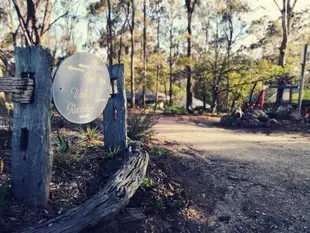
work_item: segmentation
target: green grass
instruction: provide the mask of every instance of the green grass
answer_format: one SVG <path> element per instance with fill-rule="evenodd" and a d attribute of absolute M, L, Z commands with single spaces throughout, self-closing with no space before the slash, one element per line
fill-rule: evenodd
<path fill-rule="evenodd" d="M 303 90 L 303 100 L 310 100 L 310 89 L 305 89 L 307 90 Z M 298 99 L 299 93 L 293 93 L 292 96 L 292 102 L 294 103 L 298 103 Z"/>
<path fill-rule="evenodd" d="M 164 113 L 173 114 L 183 115 L 187 115 L 188 114 L 186 108 L 177 106 L 175 105 L 171 105 L 173 106 L 165 106 Z"/>

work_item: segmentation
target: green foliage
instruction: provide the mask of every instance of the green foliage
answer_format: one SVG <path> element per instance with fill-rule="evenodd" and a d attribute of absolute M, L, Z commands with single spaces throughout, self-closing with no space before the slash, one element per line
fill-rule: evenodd
<path fill-rule="evenodd" d="M 165 107 L 164 113 L 173 114 L 186 115 L 188 114 L 185 107 L 180 107 L 175 105 L 169 106 L 170 105 L 166 106 Z"/>
<path fill-rule="evenodd" d="M 153 188 L 154 186 L 155 188 L 155 184 L 153 180 L 149 178 L 145 177 L 143 180 L 143 181 L 140 187 L 141 187 L 141 189 L 145 192 Z"/>
<path fill-rule="evenodd" d="M 105 152 L 104 155 L 104 157 L 108 158 L 112 158 L 120 152 L 120 148 L 115 146 L 112 150 L 110 147 L 110 150 Z"/>
<path fill-rule="evenodd" d="M 58 136 L 58 143 L 60 150 L 61 153 L 67 153 L 69 149 L 69 145 L 68 140 L 67 140 L 62 136 L 60 135 L 59 131 L 57 132 Z"/>
<path fill-rule="evenodd" d="M 92 141 L 98 138 L 98 137 L 101 133 L 101 131 L 96 128 L 98 127 L 93 128 L 87 127 L 85 131 L 83 128 L 80 128 L 78 129 L 81 135 L 80 136 L 82 139 Z"/>
<path fill-rule="evenodd" d="M 62 165 L 66 164 L 68 165 L 73 164 L 71 163 L 77 160 L 78 160 L 78 155 L 79 155 L 78 151 L 73 155 L 70 151 L 72 152 L 72 148 L 71 151 L 69 145 L 69 140 L 61 135 L 60 136 L 60 132 L 58 130 L 57 135 L 58 141 L 53 144 L 59 145 L 58 146 L 58 148 L 53 155 L 53 164 L 58 165 Z"/>
<path fill-rule="evenodd" d="M 80 135 L 81 141 L 78 142 L 79 146 L 96 147 L 101 146 L 104 144 L 103 141 L 98 139 L 98 138 L 101 134 L 101 131 L 96 128 L 98 127 L 93 128 L 87 127 L 85 131 L 83 128 L 79 128 Z"/>
<path fill-rule="evenodd" d="M 127 123 L 127 133 L 128 137 L 132 140 L 136 140 L 144 142 L 148 142 L 150 140 L 154 133 L 154 131 L 153 127 L 158 123 L 159 118 L 160 117 L 155 115 L 149 114 L 144 113 L 146 112 L 133 112 L 128 116 Z"/>
<path fill-rule="evenodd" d="M 150 153 L 152 156 L 161 157 L 168 157 L 173 156 L 174 152 L 173 151 L 166 148 L 167 147 L 158 146 L 154 146 L 153 148 L 152 146 Z"/>

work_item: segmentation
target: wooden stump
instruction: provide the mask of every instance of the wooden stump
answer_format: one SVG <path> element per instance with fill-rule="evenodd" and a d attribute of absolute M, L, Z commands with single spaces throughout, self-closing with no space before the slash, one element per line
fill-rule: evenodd
<path fill-rule="evenodd" d="M 18 231 L 21 233 L 75 233 L 83 231 L 86 232 L 94 232 L 87 230 L 102 222 L 108 221 L 127 205 L 130 199 L 136 191 L 143 181 L 146 171 L 149 159 L 148 153 L 137 143 L 131 143 L 130 145 L 124 161 L 121 167 L 109 180 L 106 186 L 100 192 L 90 199 L 85 202 L 81 205 L 70 210 L 66 213 L 62 215 L 44 223 L 23 231 Z M 106 227 L 100 226 L 101 231 L 102 230 L 112 229 L 116 222 L 112 221 L 111 224 L 107 224 Z"/>
<path fill-rule="evenodd" d="M 107 151 L 113 151 L 118 149 L 122 150 L 126 148 L 127 144 L 127 105 L 125 89 L 124 74 L 124 64 L 113 65 L 113 66 L 109 67 L 110 72 L 111 82 L 117 81 L 117 85 L 114 87 L 118 91 L 113 91 L 111 96 L 104 111 L 104 123 L 103 121 L 104 129 L 104 146 Z"/>
<path fill-rule="evenodd" d="M 31 104 L 14 103 L 13 122 L 12 147 L 12 185 L 13 195 L 18 199 L 32 206 L 46 206 L 49 195 L 49 187 L 51 176 L 51 168 L 52 162 L 50 140 L 50 121 L 51 89 L 52 84 L 51 75 L 51 57 L 49 51 L 39 46 L 34 47 L 16 48 L 15 52 L 16 64 L 16 76 L 21 78 L 21 75 L 29 74 L 29 76 L 33 76 L 34 82 L 34 95 Z"/>

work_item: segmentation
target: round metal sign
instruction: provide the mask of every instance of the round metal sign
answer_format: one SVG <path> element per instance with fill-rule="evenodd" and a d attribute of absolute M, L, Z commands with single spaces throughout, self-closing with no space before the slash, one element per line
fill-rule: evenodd
<path fill-rule="evenodd" d="M 110 78 L 108 70 L 103 61 L 98 57 L 89 53 L 77 53 L 64 60 L 58 68 L 55 74 L 53 84 L 53 97 L 54 103 L 59 113 L 67 120 L 73 123 L 82 124 L 88 123 L 96 119 L 103 111 L 108 101 L 110 94 Z"/>

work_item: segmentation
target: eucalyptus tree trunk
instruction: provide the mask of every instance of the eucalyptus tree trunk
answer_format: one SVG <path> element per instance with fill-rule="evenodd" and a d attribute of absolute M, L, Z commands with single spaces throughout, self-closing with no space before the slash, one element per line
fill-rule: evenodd
<path fill-rule="evenodd" d="M 113 44 L 112 29 L 111 12 L 111 0 L 107 0 L 108 9 L 107 24 L 109 39 L 109 65 L 112 66 L 113 64 Z"/>
<path fill-rule="evenodd" d="M 169 32 L 170 34 L 169 39 L 170 43 L 169 50 L 169 91 L 170 105 L 174 104 L 173 103 L 172 95 L 173 93 L 173 66 L 172 57 L 173 41 L 173 35 L 172 26 L 174 25 L 170 25 L 170 29 Z"/>
<path fill-rule="evenodd" d="M 188 46 L 187 51 L 188 64 L 186 65 L 187 77 L 187 83 L 186 90 L 187 94 L 186 103 L 186 108 L 189 113 L 192 113 L 192 108 L 191 110 L 192 102 L 192 96 L 193 98 L 192 91 L 192 76 L 191 57 L 191 49 L 192 43 L 191 39 L 192 33 L 191 27 L 192 21 L 192 12 L 188 11 L 188 29 L 187 27 L 188 35 L 187 42 Z"/>
<path fill-rule="evenodd" d="M 193 96 L 192 91 L 192 70 L 191 61 L 192 37 L 192 27 L 191 29 L 192 23 L 192 17 L 195 7 L 195 6 L 198 2 L 198 0 L 185 0 L 186 7 L 187 11 L 187 23 L 188 21 L 187 30 L 188 34 L 187 39 L 187 46 L 188 44 L 187 50 L 187 54 L 188 62 L 186 66 L 187 78 L 187 83 L 186 90 L 187 94 L 186 101 L 186 108 L 189 113 L 193 113 L 192 106 L 192 100 Z"/>
<path fill-rule="evenodd" d="M 158 104 L 159 88 L 159 71 L 160 69 L 159 62 L 157 59 L 156 74 L 156 86 L 155 101 L 155 105 L 154 110 L 156 110 Z M 160 26 L 160 17 L 158 17 L 157 26 L 157 43 L 155 51 L 156 54 L 158 54 L 160 46 L 159 34 Z"/>
<path fill-rule="evenodd" d="M 135 108 L 135 84 L 134 67 L 134 42 L 134 38 L 135 16 L 135 0 L 131 0 L 132 15 L 131 24 L 131 61 L 131 71 L 130 76 L 131 94 L 131 107 L 134 108 Z"/>
<path fill-rule="evenodd" d="M 274 0 L 274 1 L 278 8 L 281 13 L 282 36 L 282 41 L 279 50 L 278 65 L 284 67 L 285 67 L 287 50 L 288 48 L 289 39 L 291 26 L 291 19 L 292 19 L 295 6 L 296 6 L 297 0 L 294 0 L 292 6 L 290 0 L 282 0 L 282 7 L 281 9 L 276 0 Z M 281 77 L 283 78 L 279 79 L 278 83 L 279 87 L 278 86 L 276 103 L 277 105 L 281 104 L 282 99 L 284 90 L 283 86 L 285 83 L 285 77 Z"/>
<path fill-rule="evenodd" d="M 231 52 L 233 41 L 233 33 L 234 29 L 233 27 L 232 16 L 229 16 L 228 22 L 229 26 L 229 35 L 227 39 L 227 61 L 228 59 L 227 69 L 229 70 L 231 66 Z M 229 112 L 230 91 L 230 80 L 229 73 L 227 73 L 227 94 L 226 99 L 227 103 L 226 107 Z"/>
<path fill-rule="evenodd" d="M 144 0 L 143 5 L 143 12 L 144 16 L 143 19 L 144 23 L 143 34 L 143 60 L 144 72 L 143 76 L 144 76 L 143 86 L 142 95 L 143 104 L 144 108 L 146 106 L 145 99 L 146 84 L 147 74 L 147 66 L 146 43 L 146 31 L 147 27 L 146 22 L 146 0 Z"/>

